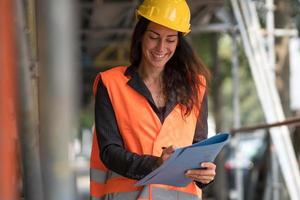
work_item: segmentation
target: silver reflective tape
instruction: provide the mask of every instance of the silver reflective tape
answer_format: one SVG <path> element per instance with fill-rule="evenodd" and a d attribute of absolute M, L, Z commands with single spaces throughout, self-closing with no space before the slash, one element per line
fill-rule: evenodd
<path fill-rule="evenodd" d="M 90 197 L 90 200 L 134 200 L 138 199 L 140 191 L 136 191 L 132 192 L 121 192 L 111 193 L 106 195 L 102 197 Z"/>
<path fill-rule="evenodd" d="M 110 178 L 121 177 L 123 177 L 121 175 L 115 172 L 109 170 L 108 174 L 109 172 L 108 179 Z"/>
<path fill-rule="evenodd" d="M 133 192 L 121 192 L 113 193 L 106 195 L 110 198 L 104 200 L 134 200 L 138 198 L 140 191 L 135 191 Z"/>
<path fill-rule="evenodd" d="M 197 200 L 201 200 L 201 198 L 195 195 L 183 192 L 177 192 L 178 194 L 178 199 L 182 200 L 182 199 Z"/>
<path fill-rule="evenodd" d="M 148 199 L 149 197 L 149 186 L 148 185 L 144 187 L 143 188 L 140 192 L 139 198 Z"/>
<path fill-rule="evenodd" d="M 102 197 L 94 197 L 92 196 L 91 195 L 90 200 L 106 200 Z"/>
<path fill-rule="evenodd" d="M 105 183 L 106 181 L 107 176 L 107 172 L 102 171 L 97 169 L 91 168 L 90 171 L 90 176 L 91 180 L 99 183 Z"/>
<path fill-rule="evenodd" d="M 152 199 L 155 200 L 175 200 L 173 199 L 182 200 L 202 200 L 198 196 L 187 193 L 174 190 L 170 190 L 162 188 L 157 188 L 153 187 L 152 190 Z"/>
<path fill-rule="evenodd" d="M 97 169 L 91 168 L 90 171 L 91 180 L 92 180 L 99 183 L 105 183 L 107 179 L 118 177 L 122 177 L 122 176 L 110 170 L 109 170 L 106 172 Z"/>

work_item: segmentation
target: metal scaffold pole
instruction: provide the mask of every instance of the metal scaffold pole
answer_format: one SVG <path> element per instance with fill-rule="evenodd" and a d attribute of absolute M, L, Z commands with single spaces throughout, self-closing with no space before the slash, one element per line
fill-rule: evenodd
<path fill-rule="evenodd" d="M 23 190 L 25 199 L 32 200 L 40 200 L 44 199 L 43 196 L 42 180 L 41 176 L 40 159 L 39 151 L 38 118 L 35 113 L 36 113 L 37 105 L 35 105 L 36 97 L 33 93 L 33 86 L 31 78 L 32 76 L 30 69 L 33 69 L 32 65 L 35 65 L 31 61 L 30 49 L 26 32 L 27 31 L 24 10 L 25 6 L 23 0 L 17 0 L 16 3 L 17 13 L 16 11 L 17 23 L 18 42 L 19 56 L 18 68 L 19 74 L 18 79 L 19 107 L 19 111 L 18 115 L 20 120 L 19 121 L 21 146 L 21 150 L 23 171 Z"/>
<path fill-rule="evenodd" d="M 233 127 L 238 128 L 241 126 L 240 112 L 239 95 L 239 66 L 238 53 L 238 49 L 237 34 L 235 29 L 231 34 L 232 54 L 231 58 L 232 66 L 232 79 L 233 81 L 232 85 L 233 91 L 233 113 L 234 111 Z M 244 198 L 244 194 L 243 173 L 243 169 L 239 166 L 238 165 L 235 174 L 235 184 L 236 196 L 235 196 L 237 200 L 243 200 Z M 235 153 L 235 160 L 239 160 L 241 156 L 241 151 L 237 148 L 236 148 Z M 238 147 L 237 146 L 239 135 L 235 135 L 234 141 L 236 142 L 235 147 Z"/>
<path fill-rule="evenodd" d="M 268 49 L 268 55 L 270 67 L 270 69 L 273 73 L 272 74 L 273 81 L 275 81 L 275 62 L 276 64 L 275 57 L 275 40 L 274 33 L 275 35 L 275 30 L 274 25 L 275 27 L 274 20 L 274 0 L 266 0 L 267 16 L 266 15 L 267 20 L 266 21 L 267 29 L 268 35 L 267 33 Z"/>
<path fill-rule="evenodd" d="M 262 36 L 261 30 L 254 3 L 248 0 L 231 0 L 232 5 L 235 17 L 237 20 L 240 31 L 243 41 L 253 77 L 255 82 L 258 93 L 267 122 L 270 123 L 284 120 L 285 118 L 283 110 L 275 84 L 271 74 L 273 73 L 270 64 L 268 54 L 264 44 L 265 44 L 264 39 Z M 286 126 L 270 128 L 271 137 L 283 176 L 291 199 L 296 200 L 300 200 L 300 176 L 299 169 L 288 129 Z M 268 49 L 271 50 L 272 46 Z"/>
<path fill-rule="evenodd" d="M 72 137 L 74 137 L 77 130 L 79 95 L 80 84 L 78 76 L 79 70 L 79 60 L 78 47 L 77 43 L 78 39 L 77 23 L 80 21 L 77 18 L 76 3 L 71 0 L 38 0 L 38 49 L 40 61 L 39 66 L 39 92 L 40 130 L 41 150 L 42 172 L 44 196 L 46 200 L 76 200 L 75 174 L 74 173 L 70 156 L 70 146 Z"/>

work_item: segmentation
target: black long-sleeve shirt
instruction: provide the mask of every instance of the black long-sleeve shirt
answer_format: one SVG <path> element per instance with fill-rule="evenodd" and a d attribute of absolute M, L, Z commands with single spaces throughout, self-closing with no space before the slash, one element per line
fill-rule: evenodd
<path fill-rule="evenodd" d="M 156 168 L 158 163 L 159 157 L 151 155 L 140 155 L 127 151 L 124 147 L 123 140 L 120 134 L 116 120 L 114 111 L 106 88 L 101 79 L 99 80 L 96 97 L 95 106 L 95 115 L 96 129 L 98 144 L 100 144 L 100 156 L 103 163 L 111 170 L 121 175 L 129 178 L 138 180 L 144 177 Z M 150 92 L 133 67 L 128 67 L 124 75 L 130 77 L 130 78 L 127 84 L 146 98 L 162 123 L 164 122 L 164 120 L 176 105 L 176 102 L 168 99 L 164 108 L 162 109 L 157 108 L 152 97 Z M 207 95 L 205 94 L 201 108 L 200 118 L 197 121 L 193 143 L 200 141 L 207 138 Z M 203 187 L 205 184 L 197 183 L 198 187 Z"/>

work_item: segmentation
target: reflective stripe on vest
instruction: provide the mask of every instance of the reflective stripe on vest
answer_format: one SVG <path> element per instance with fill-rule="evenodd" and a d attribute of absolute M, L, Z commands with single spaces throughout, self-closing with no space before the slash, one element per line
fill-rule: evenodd
<path fill-rule="evenodd" d="M 107 172 L 98 169 L 92 168 L 90 170 L 90 177 L 92 181 L 100 183 L 105 183 L 105 181 L 111 178 L 122 177 L 122 176 L 117 173 L 114 172 L 110 170 L 106 171 Z"/>
<path fill-rule="evenodd" d="M 147 154 L 157 156 L 161 156 L 163 146 L 175 145 L 177 147 L 183 147 L 191 144 L 193 140 L 198 113 L 195 109 L 190 115 L 183 119 L 180 106 L 176 106 L 165 119 L 163 125 L 145 98 L 143 96 L 128 85 L 129 78 L 123 74 L 128 67 L 116 67 L 97 75 L 94 84 L 94 95 L 96 92 L 98 81 L 101 79 L 107 90 L 114 110 L 118 127 L 124 143 L 126 150 L 139 154 Z M 192 200 L 201 198 L 201 191 L 193 182 L 185 187 L 177 187 L 162 185 L 151 185 L 144 187 L 135 187 L 136 180 L 129 179 L 112 172 L 105 167 L 100 158 L 99 146 L 97 142 L 95 131 L 94 132 L 93 142 L 91 156 L 91 177 L 90 188 L 91 196 L 96 200 L 97 198 L 103 200 L 114 199 L 132 199 L 145 200 L 168 199 L 168 196 L 177 197 L 174 199 L 187 199 Z M 200 86 L 199 96 L 201 101 L 205 91 L 205 87 Z M 200 78 L 205 85 L 205 80 Z"/>
<path fill-rule="evenodd" d="M 155 200 L 187 200 L 185 199 L 192 200 L 199 200 L 202 199 L 194 195 L 186 193 L 173 190 L 168 190 L 163 188 L 159 188 L 153 187 L 151 191 L 152 193 L 152 199 Z"/>
<path fill-rule="evenodd" d="M 134 200 L 138 199 L 138 198 L 140 191 L 136 191 L 134 192 L 125 192 L 111 193 L 106 195 L 102 197 L 91 197 L 91 200 Z"/>
<path fill-rule="evenodd" d="M 156 200 L 200 200 L 202 199 L 198 197 L 190 194 L 177 191 L 160 188 L 152 187 L 151 190 L 151 199 Z M 108 194 L 102 197 L 91 197 L 91 200 L 142 200 L 146 200 L 150 199 L 149 186 L 146 186 L 142 191 L 128 192 L 119 192 Z"/>
<path fill-rule="evenodd" d="M 91 168 L 90 171 L 90 179 L 95 182 L 99 183 L 103 183 L 104 184 L 107 178 L 107 173 L 103 171 L 96 169 Z"/>

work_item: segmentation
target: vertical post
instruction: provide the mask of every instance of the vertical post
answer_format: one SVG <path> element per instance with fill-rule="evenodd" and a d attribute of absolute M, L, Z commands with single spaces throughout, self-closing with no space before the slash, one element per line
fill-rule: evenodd
<path fill-rule="evenodd" d="M 272 72 L 272 76 L 274 82 L 275 80 L 275 58 L 275 41 L 274 34 L 275 30 L 274 15 L 274 0 L 266 0 L 267 16 L 266 24 L 267 26 L 267 34 L 268 52 L 270 71 Z"/>
<path fill-rule="evenodd" d="M 232 78 L 233 82 L 232 86 L 233 90 L 233 123 L 234 121 L 233 127 L 235 128 L 239 128 L 240 126 L 240 115 L 239 94 L 239 82 L 238 65 L 239 67 L 238 58 L 238 54 L 237 35 L 236 30 L 235 30 L 231 33 L 232 45 Z M 243 170 L 239 164 L 237 164 L 235 174 L 235 180 L 236 194 L 237 194 L 236 198 L 239 200 L 243 200 L 244 198 L 244 193 L 243 174 Z M 241 156 L 240 153 L 239 148 L 237 148 L 238 143 L 239 139 L 238 140 L 239 135 L 237 133 L 235 136 L 235 142 L 236 140 L 235 147 L 235 161 L 239 161 Z M 239 163 L 241 162 L 236 162 Z"/>
<path fill-rule="evenodd" d="M 232 78 L 233 82 L 232 86 L 233 90 L 233 102 L 234 124 L 233 123 L 234 128 L 238 128 L 241 126 L 240 113 L 239 91 L 239 73 L 238 67 L 239 69 L 238 51 L 237 38 L 237 33 L 235 29 L 231 34 L 232 44 L 232 57 L 231 55 L 232 61 L 231 59 L 232 65 Z"/>
<path fill-rule="evenodd" d="M 239 0 L 231 0 L 231 2 L 236 19 L 240 28 L 241 34 L 245 47 L 247 57 L 250 64 L 251 71 L 255 82 L 258 93 L 266 117 L 266 121 L 270 123 L 284 119 L 284 115 L 277 90 L 268 70 L 263 68 L 268 65 L 268 59 L 261 34 L 259 34 L 260 28 L 257 14 L 253 2 Z M 270 128 L 271 137 L 274 144 L 283 176 L 291 199 L 296 200 L 300 199 L 300 179 L 299 168 L 291 141 L 288 128 L 285 126 Z M 241 11 L 239 4 L 248 4 L 245 9 L 243 5 Z M 248 18 L 251 14 L 252 20 L 243 20 Z"/>
<path fill-rule="evenodd" d="M 276 63 L 275 52 L 275 39 L 274 34 L 275 36 L 274 9 L 274 0 L 266 0 L 267 15 L 266 16 L 267 36 L 268 52 L 270 71 L 272 72 L 271 76 L 273 79 L 274 82 L 275 80 L 275 67 Z M 279 173 L 278 169 L 278 165 L 277 161 L 276 156 L 273 149 L 272 153 L 271 154 L 272 158 L 271 160 L 272 174 L 272 191 L 273 191 L 272 195 L 272 199 L 276 200 L 279 199 L 279 195 L 278 186 L 279 183 L 278 178 L 278 173 Z"/>
<path fill-rule="evenodd" d="M 1 15 L 0 20 L 0 98 L 0 163 L 0 200 L 14 200 L 18 199 L 17 188 L 18 190 L 17 163 L 17 121 L 16 114 L 17 110 L 16 99 L 16 80 L 15 45 L 15 31 L 13 22 L 14 16 L 14 1 L 8 0 L 0 0 L 0 11 Z"/>
<path fill-rule="evenodd" d="M 75 8 L 76 3 L 71 0 L 38 0 L 38 19 L 41 19 L 38 23 L 38 29 L 39 35 L 38 46 L 40 62 L 39 65 L 40 85 L 39 89 L 40 109 L 41 156 L 42 164 L 42 172 L 45 200 L 75 200 L 76 196 L 75 179 L 71 164 L 69 150 L 71 139 L 75 134 L 77 130 L 78 108 L 79 93 L 78 70 L 78 46 L 76 42 L 78 38 L 77 25 L 78 21 Z"/>
<path fill-rule="evenodd" d="M 279 172 L 279 167 L 276 152 L 275 154 L 275 149 L 273 144 L 271 144 L 271 170 L 272 190 L 272 200 L 278 200 L 280 199 L 280 195 L 279 191 L 280 189 Z"/>
<path fill-rule="evenodd" d="M 26 8 L 24 2 L 21 0 L 16 0 L 17 33 L 18 47 L 19 52 L 18 59 L 19 60 L 18 65 L 19 77 L 18 75 L 19 101 L 20 103 L 18 117 L 19 115 L 20 139 L 21 140 L 23 175 L 23 187 L 24 195 L 25 199 L 32 200 L 43 200 L 43 194 L 41 172 L 40 163 L 38 129 L 38 120 L 36 114 L 37 106 L 33 103 L 37 102 L 36 97 L 33 93 L 33 86 L 31 78 L 31 74 L 30 70 L 34 64 L 31 61 L 31 57 L 30 50 L 28 43 L 28 39 L 26 31 L 28 29 L 26 25 L 24 9 Z"/>
<path fill-rule="evenodd" d="M 222 104 L 221 92 L 222 78 L 220 67 L 219 50 L 219 34 L 215 33 L 213 33 L 211 39 L 212 43 L 212 47 L 211 51 L 213 59 L 212 58 L 213 62 L 212 64 L 213 68 L 214 80 L 212 86 L 213 97 L 214 109 L 213 111 L 216 124 L 216 130 L 217 132 L 221 130 L 222 124 L 221 116 L 222 114 L 221 104 Z M 216 199 L 221 200 L 226 200 L 228 195 L 226 176 L 225 169 L 222 167 L 217 167 L 216 171 L 217 177 L 216 175 L 216 180 L 214 184 L 213 191 L 212 191 L 215 196 Z M 224 152 L 221 152 L 219 156 L 216 159 L 216 165 L 219 166 L 224 166 L 224 156 L 225 158 Z"/>

